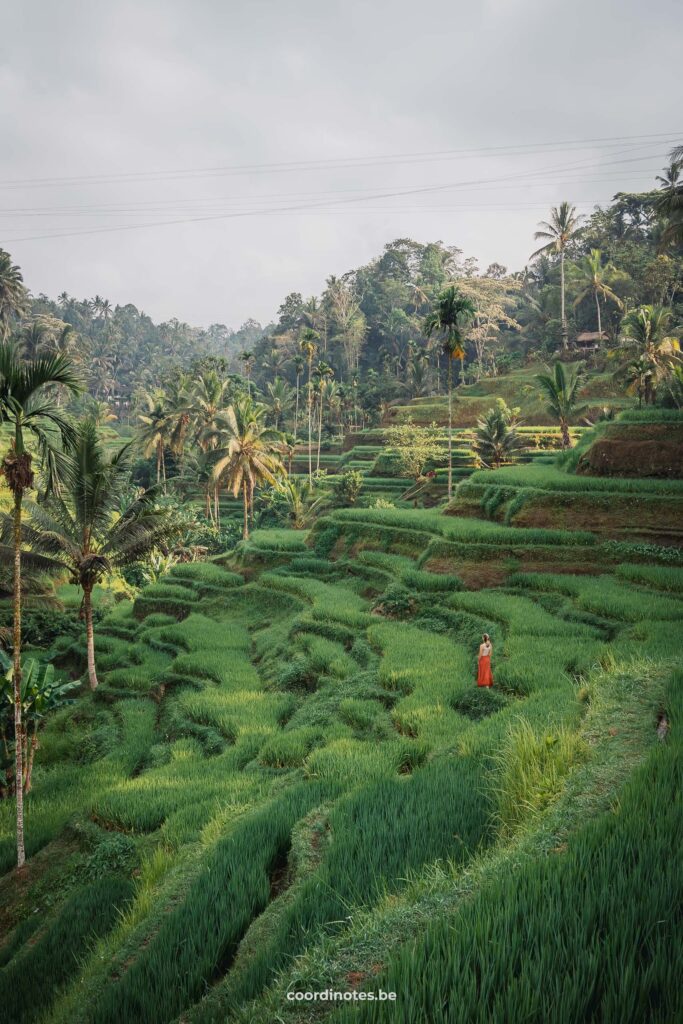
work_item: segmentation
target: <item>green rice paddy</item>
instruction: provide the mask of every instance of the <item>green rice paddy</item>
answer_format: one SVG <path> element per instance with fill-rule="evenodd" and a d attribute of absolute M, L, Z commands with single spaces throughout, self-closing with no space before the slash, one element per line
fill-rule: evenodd
<path fill-rule="evenodd" d="M 232 555 L 201 564 L 181 565 L 136 597 L 110 606 L 96 628 L 101 686 L 46 722 L 26 813 L 29 871 L 19 893 L 7 873 L 0 881 L 4 938 L 0 946 L 0 1003 L 20 1024 L 192 1024 L 351 1021 L 383 1022 L 674 1021 L 680 1014 L 680 873 L 675 870 L 682 824 L 677 784 L 683 763 L 679 659 L 683 635 L 683 568 L 636 540 L 610 540 L 590 529 L 518 526 L 458 512 L 454 509 L 362 508 L 331 511 L 309 531 L 259 529 Z M 642 481 L 583 481 L 541 464 L 473 476 L 466 487 L 619 494 L 674 499 L 681 488 Z M 287 992 L 395 990 L 397 1001 L 341 1007 L 287 999 Z M 476 653 L 483 631 L 493 638 L 495 687 L 490 693 L 475 689 Z M 0 857 L 6 874 L 13 864 L 13 807 L 0 802 Z M 83 644 L 62 639 L 53 651 L 64 671 L 81 672 Z M 349 459 L 370 466 L 378 453 L 360 444 Z M 666 742 L 658 742 L 656 724 L 663 713 L 670 727 Z"/>

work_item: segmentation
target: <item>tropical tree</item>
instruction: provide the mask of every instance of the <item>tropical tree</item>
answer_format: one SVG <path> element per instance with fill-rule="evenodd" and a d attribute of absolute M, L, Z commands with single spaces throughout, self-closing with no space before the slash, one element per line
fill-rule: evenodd
<path fill-rule="evenodd" d="M 222 442 L 216 452 L 216 460 L 213 471 L 213 479 L 221 486 L 228 486 L 236 498 L 242 491 L 244 512 L 243 525 L 243 539 L 247 540 L 249 536 L 249 513 L 256 487 L 267 483 L 273 485 L 284 470 L 279 453 L 281 436 L 277 431 L 264 427 L 261 417 L 254 410 L 253 402 L 243 400 L 230 405 L 221 419 L 220 437 Z"/>
<path fill-rule="evenodd" d="M 312 459 L 312 428 L 313 406 L 312 363 L 317 347 L 319 336 L 317 332 L 311 328 L 305 328 L 302 333 L 299 344 L 300 350 L 305 358 L 308 368 L 307 391 L 308 423 L 308 452 L 309 474 L 309 483 L 312 487 L 313 480 Z"/>
<path fill-rule="evenodd" d="M 28 299 L 20 268 L 12 263 L 9 253 L 0 248 L 0 342 L 6 339 L 14 321 L 26 311 Z"/>
<path fill-rule="evenodd" d="M 137 415 L 140 424 L 139 433 L 139 438 L 145 457 L 149 457 L 153 452 L 156 456 L 156 483 L 166 485 L 165 449 L 169 442 L 172 428 L 169 413 L 166 396 L 162 390 L 158 389 L 152 392 L 144 393 L 142 397 L 142 405 L 145 411 Z"/>
<path fill-rule="evenodd" d="M 277 514 L 293 529 L 307 529 L 314 522 L 317 515 L 321 511 L 327 500 L 325 495 L 315 497 L 307 481 L 294 479 L 287 477 L 276 485 L 274 507 Z"/>
<path fill-rule="evenodd" d="M 476 314 L 476 309 L 471 299 L 460 294 L 455 286 L 451 284 L 439 296 L 434 310 L 428 317 L 423 328 L 427 337 L 437 334 L 441 339 L 442 350 L 447 360 L 448 410 L 448 499 L 452 498 L 452 362 L 454 358 L 464 360 L 464 332 Z"/>
<path fill-rule="evenodd" d="M 270 407 L 274 420 L 274 426 L 276 430 L 279 428 L 280 418 L 284 416 L 288 412 L 291 407 L 292 401 L 292 390 L 285 380 L 276 375 L 274 380 L 267 385 L 267 389 L 270 401 Z"/>
<path fill-rule="evenodd" d="M 306 365 L 306 361 L 302 355 L 296 355 L 293 360 L 294 370 L 295 368 L 296 386 L 295 415 L 294 424 L 294 437 L 296 441 L 298 434 L 299 404 L 300 392 L 300 379 Z"/>
<path fill-rule="evenodd" d="M 2 462 L 0 470 L 13 497 L 12 532 L 13 596 L 13 681 L 15 700 L 15 779 L 23 779 L 22 752 L 21 683 L 21 592 L 22 570 L 21 546 L 22 508 L 25 492 L 34 486 L 33 455 L 25 443 L 30 436 L 37 446 L 39 461 L 44 470 L 46 490 L 53 490 L 58 484 L 61 448 L 74 442 L 74 431 L 51 396 L 50 389 L 59 384 L 76 393 L 81 389 L 81 383 L 71 361 L 63 355 L 45 357 L 35 360 L 22 360 L 13 344 L 0 342 L 0 418 L 10 426 L 12 433 L 11 445 Z M 22 785 L 17 785 L 17 866 L 21 867 L 25 861 Z"/>
<path fill-rule="evenodd" d="M 609 262 L 603 265 L 602 252 L 598 249 L 591 249 L 590 254 L 583 257 L 576 266 L 575 274 L 581 289 L 574 302 L 575 307 L 587 298 L 593 297 L 596 306 L 598 334 L 602 335 L 602 325 L 600 300 L 613 302 L 619 309 L 623 309 L 623 302 L 610 286 L 616 272 L 614 266 Z"/>
<path fill-rule="evenodd" d="M 317 449 L 316 472 L 320 470 L 320 457 L 324 407 L 327 399 L 328 406 L 334 398 L 336 394 L 337 388 L 332 379 L 334 375 L 334 370 L 329 364 L 324 361 L 320 361 L 314 371 L 317 383 L 318 419 L 318 426 Z"/>
<path fill-rule="evenodd" d="M 248 394 L 251 394 L 251 371 L 255 357 L 253 351 L 245 350 L 240 354 L 239 359 L 244 365 L 247 382 L 247 388 Z"/>
<path fill-rule="evenodd" d="M 678 147 L 672 152 L 669 167 L 665 169 L 663 176 L 657 176 L 660 190 L 656 205 L 659 212 L 664 215 L 667 219 L 660 241 L 660 250 L 683 242 L 683 147 Z"/>
<path fill-rule="evenodd" d="M 543 221 L 539 223 L 539 229 L 533 234 L 536 240 L 545 240 L 545 244 L 532 254 L 531 260 L 542 254 L 553 253 L 558 253 L 560 258 L 561 308 L 562 348 L 567 351 L 569 345 L 565 298 L 565 252 L 568 244 L 576 235 L 579 229 L 581 218 L 576 212 L 576 208 L 564 200 L 559 207 L 552 207 L 550 221 Z"/>
<path fill-rule="evenodd" d="M 543 373 L 536 375 L 539 391 L 548 401 L 547 412 L 560 424 L 563 448 L 571 447 L 569 428 L 570 419 L 582 413 L 583 407 L 578 407 L 578 395 L 586 379 L 584 364 L 580 362 L 569 367 L 557 360 L 552 369 L 548 369 Z"/>
<path fill-rule="evenodd" d="M 620 329 L 622 344 L 637 351 L 637 357 L 650 368 L 643 378 L 645 404 L 654 403 L 657 383 L 669 376 L 679 357 L 680 349 L 679 341 L 668 333 L 672 326 L 673 312 L 667 307 L 651 305 L 644 305 L 628 312 L 622 321 Z"/>
<path fill-rule="evenodd" d="M 93 422 L 87 419 L 78 426 L 72 448 L 62 459 L 62 482 L 58 492 L 52 492 L 43 503 L 26 502 L 27 518 L 21 530 L 22 541 L 30 550 L 50 560 L 54 569 L 67 568 L 72 582 L 82 589 L 87 648 L 88 677 L 91 690 L 97 687 L 93 622 L 92 593 L 94 586 L 106 575 L 144 557 L 157 546 L 166 543 L 177 529 L 169 509 L 156 504 L 157 489 L 151 489 L 134 498 L 129 498 L 130 474 L 135 452 L 133 442 L 129 442 L 112 455 L 108 454 Z M 0 515 L 3 541 L 10 535 L 13 525 L 9 515 Z"/>
<path fill-rule="evenodd" d="M 53 664 L 39 665 L 34 658 L 22 663 L 21 707 L 22 727 L 22 760 L 23 772 L 22 787 L 24 796 L 30 791 L 35 754 L 38 747 L 38 728 L 47 715 L 69 703 L 75 698 L 69 695 L 81 685 L 78 681 L 59 682 L 56 678 Z M 0 650 L 0 673 L 0 735 L 6 756 L 9 752 L 9 737 L 13 729 L 15 696 L 12 678 L 13 674 L 12 663 L 4 651 Z M 17 782 L 15 778 L 14 785 L 16 792 Z"/>
<path fill-rule="evenodd" d="M 490 409 L 478 420 L 473 447 L 481 464 L 487 468 L 498 469 L 504 464 L 514 462 L 521 451 L 527 447 L 525 441 L 518 431 L 517 410 L 510 410 L 503 401 L 499 400 L 498 405 Z"/>

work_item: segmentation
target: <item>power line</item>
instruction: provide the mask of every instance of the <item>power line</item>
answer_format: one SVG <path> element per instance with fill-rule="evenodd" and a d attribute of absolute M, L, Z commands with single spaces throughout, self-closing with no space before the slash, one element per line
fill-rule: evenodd
<path fill-rule="evenodd" d="M 497 178 L 486 178 L 447 184 L 403 189 L 372 195 L 358 196 L 335 200 L 327 200 L 317 203 L 304 203 L 271 209 L 263 209 L 234 211 L 190 217 L 179 217 L 168 220 L 127 225 L 114 225 L 47 234 L 18 237 L 6 239 L 7 242 L 29 241 L 136 230 L 148 227 L 171 226 L 188 223 L 206 222 L 215 220 L 232 219 L 276 213 L 288 213 L 319 209 L 332 205 L 336 206 L 353 203 L 366 202 L 378 199 L 399 197 L 422 194 L 431 194 L 448 190 L 514 180 L 525 180 L 555 171 L 564 171 L 584 168 L 592 165 L 584 161 L 572 164 L 564 164 Z M 646 156 L 636 157 L 605 162 L 600 167 L 641 162 L 653 158 L 653 153 Z"/>
<path fill-rule="evenodd" d="M 91 184 L 136 183 L 233 174 L 278 173 L 308 170 L 347 169 L 415 162 L 432 162 L 440 160 L 465 159 L 479 156 L 532 155 L 537 152 L 560 152 L 558 147 L 587 148 L 600 144 L 605 149 L 628 142 L 658 141 L 662 144 L 675 144 L 683 134 L 680 130 L 648 134 L 591 138 L 558 141 L 425 152 L 322 159 L 179 169 L 163 171 L 141 171 L 39 178 L 12 179 L 0 182 L 0 188 L 11 189 Z"/>

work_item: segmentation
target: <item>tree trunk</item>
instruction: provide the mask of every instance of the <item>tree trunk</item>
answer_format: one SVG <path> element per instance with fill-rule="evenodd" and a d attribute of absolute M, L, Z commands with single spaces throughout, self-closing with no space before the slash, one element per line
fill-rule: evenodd
<path fill-rule="evenodd" d="M 243 521 L 243 540 L 248 540 L 249 536 L 248 516 L 249 504 L 248 492 L 246 478 L 243 481 L 243 512 L 244 516 Z"/>
<path fill-rule="evenodd" d="M 564 249 L 562 249 L 560 255 L 561 285 L 561 317 L 562 339 L 562 347 L 565 352 L 568 350 L 568 330 L 565 307 L 565 274 Z"/>
<path fill-rule="evenodd" d="M 311 375 L 311 362 L 309 359 L 308 376 L 308 446 L 309 468 L 309 486 L 312 486 L 312 398 Z"/>
<path fill-rule="evenodd" d="M 599 294 L 596 290 L 595 295 L 596 302 L 597 318 L 598 332 L 600 336 L 602 335 L 601 318 L 601 314 L 599 298 Z M 599 340 L 600 341 L 602 340 L 601 336 Z"/>
<path fill-rule="evenodd" d="M 452 496 L 452 360 L 449 352 L 447 355 L 448 361 L 448 369 L 447 373 L 448 381 L 448 499 L 451 500 Z"/>
<path fill-rule="evenodd" d="M 569 428 L 568 423 L 566 419 L 562 418 L 560 421 L 562 442 L 562 445 L 564 449 L 571 447 L 571 440 L 569 432 Z"/>
<path fill-rule="evenodd" d="M 296 379 L 296 396 L 295 409 L 294 432 L 294 439 L 296 444 L 298 433 L 299 403 L 300 381 L 300 376 L 297 372 Z"/>
<path fill-rule="evenodd" d="M 36 723 L 31 739 L 30 752 L 27 758 L 27 764 L 24 783 L 24 793 L 26 794 L 31 790 L 32 780 L 32 773 L 35 755 L 35 752 L 38 747 L 37 725 Z"/>
<path fill-rule="evenodd" d="M 217 483 L 214 488 L 214 515 L 215 523 L 217 530 L 220 526 L 220 509 L 219 492 L 219 488 Z"/>
<path fill-rule="evenodd" d="M 84 587 L 84 608 L 86 627 L 87 653 L 88 674 L 90 689 L 95 690 L 98 685 L 98 681 L 96 673 L 94 636 L 92 606 L 92 587 Z"/>
<path fill-rule="evenodd" d="M 21 868 L 25 862 L 24 817 L 23 798 L 23 736 L 21 690 L 22 671 L 21 666 L 21 527 L 23 488 L 18 487 L 14 496 L 13 540 L 14 544 L 13 611 L 13 679 L 14 701 L 15 755 L 16 832 L 17 850 L 17 867 Z"/>
<path fill-rule="evenodd" d="M 317 458 L 316 469 L 317 473 L 320 469 L 321 435 L 322 431 L 323 411 L 323 396 L 321 390 L 320 397 L 320 404 L 318 428 Z"/>

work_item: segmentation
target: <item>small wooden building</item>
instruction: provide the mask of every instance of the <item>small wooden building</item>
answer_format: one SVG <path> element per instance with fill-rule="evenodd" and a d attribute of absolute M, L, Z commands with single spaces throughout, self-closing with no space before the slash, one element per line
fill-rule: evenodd
<path fill-rule="evenodd" d="M 575 347 L 580 350 L 586 352 L 590 352 L 599 350 L 601 343 L 607 340 L 607 335 L 603 332 L 594 331 L 592 332 L 582 332 L 576 337 Z"/>

